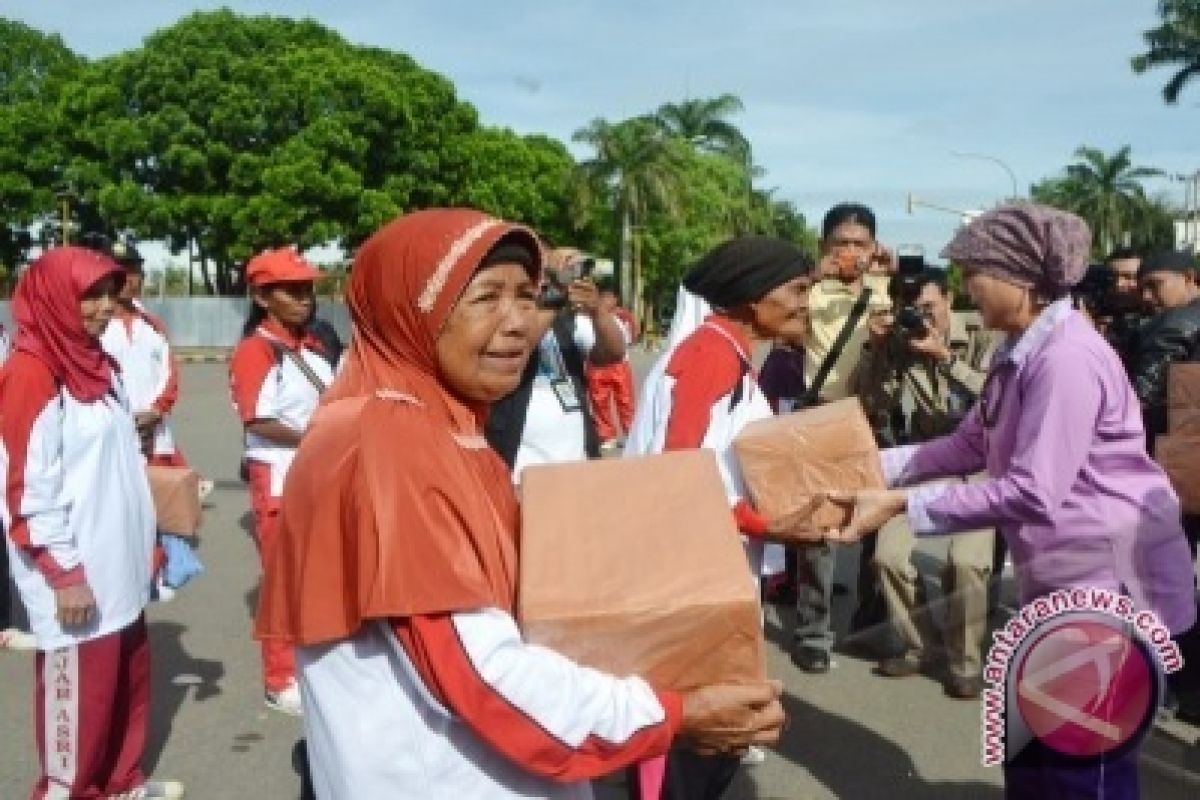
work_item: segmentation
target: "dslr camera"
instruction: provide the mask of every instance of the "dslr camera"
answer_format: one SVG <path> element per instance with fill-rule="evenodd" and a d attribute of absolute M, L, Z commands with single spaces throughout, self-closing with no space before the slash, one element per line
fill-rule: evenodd
<path fill-rule="evenodd" d="M 1108 264 L 1093 264 L 1088 267 L 1083 279 L 1071 292 L 1078 305 L 1082 306 L 1093 318 L 1101 319 L 1111 317 L 1126 309 L 1116 308 L 1115 297 L 1116 274 Z"/>
<path fill-rule="evenodd" d="M 594 258 L 586 257 L 575 261 L 560 270 L 546 269 L 546 277 L 537 300 L 538 306 L 543 309 L 557 311 L 566 308 L 569 302 L 568 289 L 572 283 L 590 278 L 595 270 L 596 263 Z"/>
<path fill-rule="evenodd" d="M 889 284 L 889 293 L 898 309 L 895 315 L 893 331 L 900 338 L 906 340 L 921 339 L 929 333 L 929 327 L 926 317 L 916 306 L 924 284 L 922 279 L 927 269 L 923 252 L 902 252 L 897 253 L 898 271 Z"/>

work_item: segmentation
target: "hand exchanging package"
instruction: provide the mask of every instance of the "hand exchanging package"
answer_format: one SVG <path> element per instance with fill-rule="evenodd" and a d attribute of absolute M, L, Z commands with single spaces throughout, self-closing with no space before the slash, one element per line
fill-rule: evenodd
<path fill-rule="evenodd" d="M 842 528 L 850 522 L 848 509 L 829 500 L 825 494 L 831 491 L 852 491 L 884 488 L 882 469 L 874 435 L 856 398 L 848 398 L 821 406 L 754 422 L 744 428 L 734 445 L 743 477 L 756 510 L 773 523 L 774 531 L 798 541 L 819 539 L 818 532 L 825 528 Z M 806 530 L 801 522 L 807 513 L 812 527 Z"/>
<path fill-rule="evenodd" d="M 815 512 L 825 503 L 825 495 L 816 493 L 800 508 L 769 519 L 765 539 L 785 545 L 800 545 L 820 543 L 826 539 L 827 533 L 833 528 L 817 525 L 814 521 Z"/>
<path fill-rule="evenodd" d="M 907 498 L 906 493 L 902 490 L 881 490 L 870 489 L 854 492 L 829 492 L 827 498 L 832 502 L 847 509 L 850 517 L 849 522 L 843 527 L 830 530 L 826 533 L 829 540 L 846 543 L 853 543 L 878 530 L 892 518 L 905 511 Z"/>
<path fill-rule="evenodd" d="M 679 736 L 686 745 L 702 753 L 729 753 L 742 751 L 752 745 L 770 745 L 778 741 L 785 719 L 779 697 L 783 686 L 778 680 L 750 684 L 718 684 L 707 686 L 685 693 L 683 699 L 683 718 Z"/>

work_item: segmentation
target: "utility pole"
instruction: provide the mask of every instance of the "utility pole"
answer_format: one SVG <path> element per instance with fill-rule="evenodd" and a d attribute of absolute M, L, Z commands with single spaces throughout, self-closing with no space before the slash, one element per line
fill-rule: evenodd
<path fill-rule="evenodd" d="M 1193 253 L 1200 252 L 1200 169 L 1192 174 L 1174 174 L 1172 179 L 1184 183 L 1184 195 L 1183 218 L 1181 229 L 1177 234 L 1176 246 L 1180 249 L 1190 249 Z"/>
<path fill-rule="evenodd" d="M 990 162 L 999 166 L 1007 173 L 1010 180 L 1012 193 L 1008 200 L 1016 200 L 1020 198 L 1018 187 L 1018 182 L 1015 173 L 1009 165 L 1001 159 L 994 156 L 979 153 L 967 152 L 951 151 L 951 155 L 961 158 L 967 158 L 986 161 Z"/>
<path fill-rule="evenodd" d="M 70 233 L 71 223 L 70 214 L 72 202 L 78 199 L 78 195 L 73 185 L 68 182 L 63 184 L 55 193 L 55 197 L 60 203 L 60 217 L 62 245 L 67 246 L 70 242 Z"/>
<path fill-rule="evenodd" d="M 914 194 L 910 192 L 907 197 L 907 211 L 909 215 L 913 215 L 915 207 L 920 207 L 955 215 L 959 217 L 961 225 L 966 225 L 983 212 L 973 209 L 961 210 L 926 201 L 918 197 Z"/>

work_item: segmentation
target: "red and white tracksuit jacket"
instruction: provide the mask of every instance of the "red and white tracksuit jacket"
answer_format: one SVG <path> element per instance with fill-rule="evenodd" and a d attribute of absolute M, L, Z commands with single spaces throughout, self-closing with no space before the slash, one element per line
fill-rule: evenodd
<path fill-rule="evenodd" d="M 296 649 L 316 793 L 323 797 L 386 797 L 398 800 L 535 798 L 582 800 L 593 797 L 588 779 L 609 773 L 636 761 L 665 753 L 680 725 L 683 704 L 678 694 L 656 692 L 639 677 L 617 678 L 579 665 L 546 648 L 525 643 L 511 615 L 495 608 L 367 623 L 350 639 L 333 644 Z"/>
<path fill-rule="evenodd" d="M 149 599 L 156 516 L 124 385 L 116 375 L 108 395 L 92 403 L 81 403 L 60 385 L 41 360 L 18 351 L 3 365 L 9 376 L 0 405 L 0 462 L 7 480 L 2 506 L 11 570 L 41 650 L 66 647 L 122 630 L 138 618 Z M 65 630 L 57 622 L 54 589 L 85 578 L 96 598 L 98 614 L 85 628 Z"/>
<path fill-rule="evenodd" d="M 140 309 L 130 312 L 122 311 L 111 321 L 100 340 L 104 349 L 120 366 L 122 380 L 128 393 L 133 412 L 159 411 L 164 417 L 156 429 L 153 456 L 171 458 L 177 456 L 177 449 L 165 417 L 175 405 L 179 392 L 179 374 L 164 324 L 158 318 Z"/>

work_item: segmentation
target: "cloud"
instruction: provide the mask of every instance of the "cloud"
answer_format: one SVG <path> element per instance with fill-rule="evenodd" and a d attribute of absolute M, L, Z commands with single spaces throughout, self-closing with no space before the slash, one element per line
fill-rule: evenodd
<path fill-rule="evenodd" d="M 1025 0 L 983 3 L 940 0 L 860 0 L 854 3 L 798 3 L 793 0 L 692 0 L 686 4 L 651 0 L 579 0 L 572 2 L 449 0 L 376 3 L 323 0 L 238 1 L 238 12 L 314 17 L 354 41 L 408 52 L 422 64 L 449 77 L 486 123 L 549 134 L 569 143 L 571 134 L 597 116 L 616 119 L 652 110 L 663 102 L 733 92 L 747 105 L 738 121 L 753 142 L 756 159 L 767 171 L 764 181 L 818 220 L 828 205 L 851 196 L 875 204 L 886 236 L 925 243 L 934 251 L 958 222 L 950 215 L 904 211 L 908 191 L 954 207 L 983 207 L 1010 193 L 1007 172 L 989 162 L 953 157 L 952 150 L 982 153 L 1002 159 L 1016 173 L 1022 188 L 1063 168 L 1078 144 L 1093 144 L 1109 150 L 1131 143 L 1137 161 L 1176 171 L 1195 171 L 1199 86 L 1177 107 L 1164 107 L 1159 92 L 1168 72 L 1133 75 L 1127 60 L 1142 48 L 1141 32 L 1155 23 L 1153 3 Z M 194 9 L 221 4 L 156 0 L 127 0 L 86 15 L 70 0 L 8 0 L 2 13 L 63 36 L 70 45 L 94 57 L 137 45 L 146 34 Z"/>

